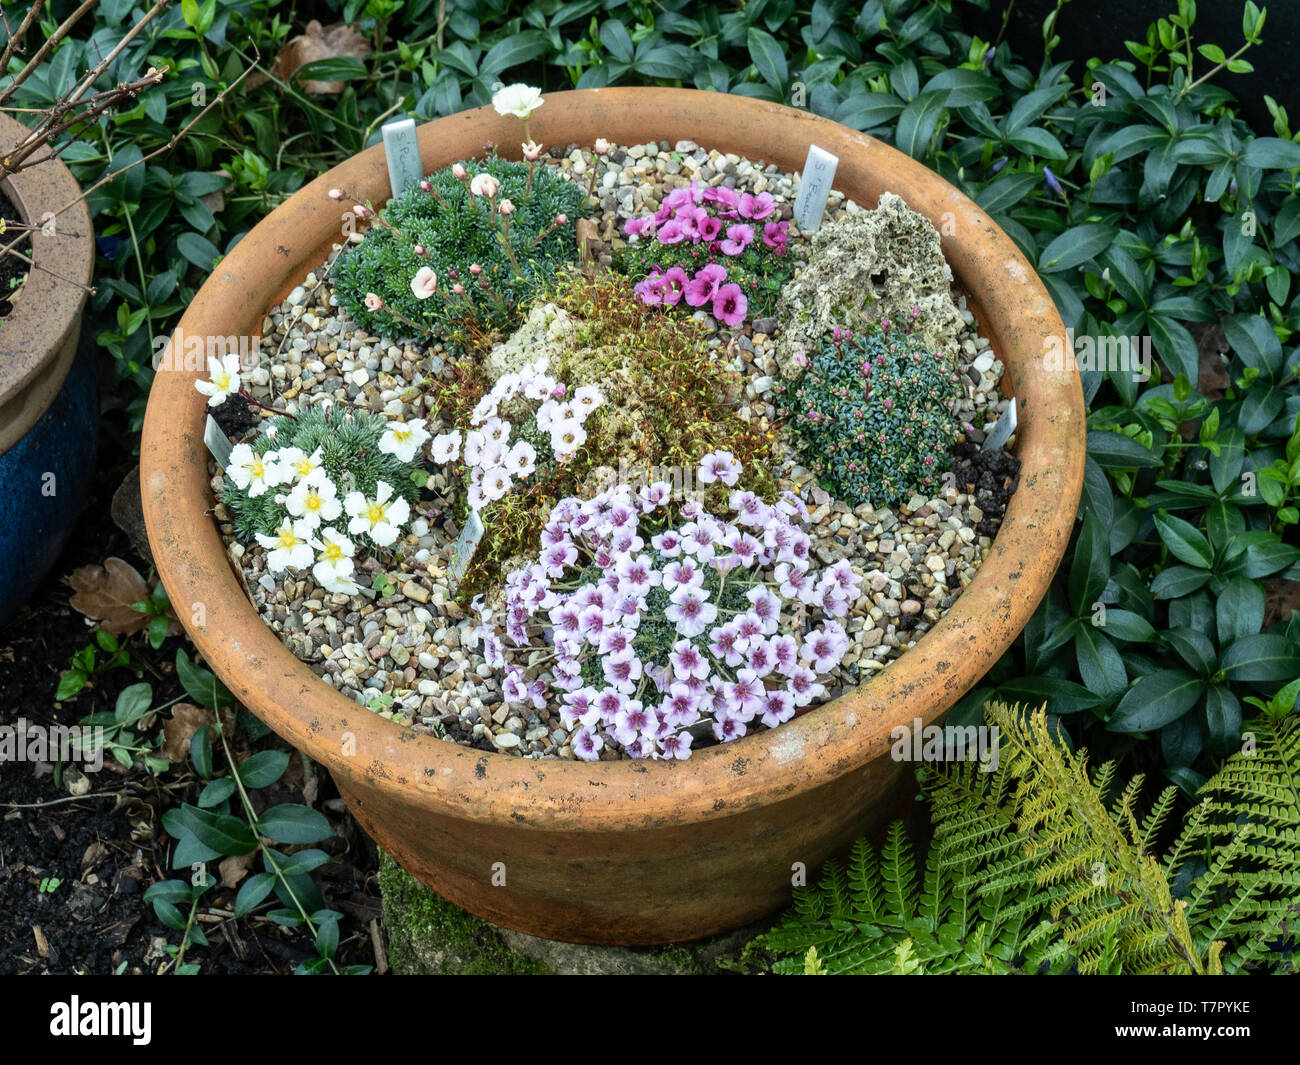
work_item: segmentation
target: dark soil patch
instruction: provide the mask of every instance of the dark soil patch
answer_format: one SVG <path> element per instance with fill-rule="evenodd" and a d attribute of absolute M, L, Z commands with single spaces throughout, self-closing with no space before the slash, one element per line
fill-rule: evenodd
<path fill-rule="evenodd" d="M 1008 502 L 1018 486 L 1020 463 L 1016 457 L 1003 450 L 983 451 L 974 443 L 959 443 L 950 450 L 954 460 L 952 467 L 958 491 L 973 493 L 975 505 L 983 512 L 984 518 L 976 527 L 977 535 L 995 537 Z"/>
<path fill-rule="evenodd" d="M 14 306 L 8 297 L 25 279 L 29 270 L 27 263 L 12 253 L 0 256 L 0 318 L 7 316 Z M 23 218 L 1 190 L 0 192 L 0 218 L 7 224 L 24 222 Z M 31 242 L 30 236 L 24 236 L 21 242 L 17 244 L 15 250 L 24 254 L 30 256 Z M 6 245 L 13 240 L 13 229 L 0 238 L 0 244 Z"/>
<path fill-rule="evenodd" d="M 144 769 L 127 770 L 107 755 L 101 771 L 87 774 L 89 793 L 79 797 L 69 794 L 78 769 L 22 760 L 0 765 L 0 973 L 157 973 L 171 962 L 162 945 L 179 943 L 180 933 L 162 926 L 142 894 L 153 882 L 190 875 L 170 868 L 173 843 L 160 824 L 165 810 L 196 799 L 200 782 L 186 763 L 154 776 Z M 68 605 L 71 590 L 60 580 L 73 570 L 117 554 L 148 578 L 151 572 L 110 517 L 110 497 L 137 460 L 124 448 L 103 445 L 91 495 L 67 550 L 33 599 L 0 634 L 0 725 L 74 726 L 92 712 L 112 709 L 122 688 L 144 680 L 153 686 L 155 706 L 184 694 L 173 669 L 178 647 L 194 652 L 181 638 L 169 639 L 155 651 L 139 633 L 127 642 L 140 668 L 120 668 L 96 675 L 75 699 L 57 704 L 54 693 L 71 656 L 94 641 L 94 625 Z M 341 911 L 339 965 L 375 963 L 370 926 L 379 916 L 376 850 L 345 811 L 329 776 L 295 758 L 282 782 L 253 796 L 256 805 L 309 801 L 329 815 L 340 836 L 320 845 L 336 857 L 314 875 L 327 906 Z M 200 963 L 202 973 L 288 972 L 314 955 L 307 934 L 281 928 L 262 916 L 232 920 L 233 889 L 213 888 L 202 899 L 199 918 L 211 946 L 192 948 L 185 960 Z M 236 734 L 236 753 L 282 745 L 272 733 L 253 741 L 243 729 Z M 165 709 L 143 733 L 155 737 L 169 713 Z"/>

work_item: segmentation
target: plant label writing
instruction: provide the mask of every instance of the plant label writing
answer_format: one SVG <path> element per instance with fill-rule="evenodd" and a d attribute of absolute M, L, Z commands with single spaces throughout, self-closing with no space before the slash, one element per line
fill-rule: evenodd
<path fill-rule="evenodd" d="M 232 450 L 229 440 L 214 418 L 209 414 L 206 419 L 204 434 L 204 442 L 223 471 L 227 468 Z"/>
<path fill-rule="evenodd" d="M 802 233 L 813 233 L 820 227 L 838 163 L 838 157 L 816 146 L 811 144 L 803 170 L 800 188 L 794 207 L 793 216 L 796 225 Z"/>
<path fill-rule="evenodd" d="M 477 509 L 471 509 L 461 532 L 453 548 L 449 568 L 449 575 L 456 580 L 460 580 L 465 572 L 484 531 L 484 527 Z"/>
<path fill-rule="evenodd" d="M 986 451 L 993 451 L 1004 446 L 1017 427 L 1017 405 L 1016 400 L 1012 398 L 1006 410 L 998 419 L 986 437 L 982 449 Z"/>
<path fill-rule="evenodd" d="M 419 147 L 413 118 L 391 121 L 382 127 L 382 134 L 393 197 L 397 196 L 419 182 L 423 176 Z"/>

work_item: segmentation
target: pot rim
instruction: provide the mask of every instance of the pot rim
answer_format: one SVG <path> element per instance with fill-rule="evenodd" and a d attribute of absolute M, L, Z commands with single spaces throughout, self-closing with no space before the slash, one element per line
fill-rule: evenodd
<path fill-rule="evenodd" d="M 60 389 L 73 361 L 77 345 L 67 342 L 77 329 L 87 292 L 71 282 L 89 286 L 93 276 L 94 248 L 91 220 L 79 186 L 64 162 L 55 158 L 18 172 L 0 181 L 0 188 L 29 225 L 48 212 L 56 212 L 55 234 L 33 233 L 31 243 L 31 265 L 23 288 L 9 315 L 0 320 L 0 455 L 6 452 L 30 430 Z M 0 150 L 29 133 L 28 127 L 0 113 Z"/>
<path fill-rule="evenodd" d="M 700 144 L 798 170 L 812 140 L 841 158 L 836 184 L 864 206 L 888 188 L 937 225 L 951 214 L 956 236 L 944 238 L 944 252 L 1006 368 L 1020 405 L 1021 482 L 977 576 L 943 618 L 900 658 L 858 688 L 772 730 L 697 751 L 685 762 L 535 760 L 468 748 L 388 722 L 329 687 L 286 648 L 259 616 L 234 572 L 209 507 L 204 397 L 192 386 L 200 370 L 159 371 L 148 403 L 141 452 L 144 515 L 159 575 L 196 647 L 237 698 L 286 739 L 338 775 L 448 817 L 541 830 L 586 833 L 645 830 L 726 816 L 802 794 L 885 755 L 895 726 L 935 720 L 976 683 L 1026 624 L 1048 586 L 1069 540 L 1083 478 L 1085 438 L 1083 394 L 1075 368 L 1049 369 L 1041 356 L 1048 338 L 1065 339 L 1064 326 L 1042 282 L 1015 244 L 968 198 L 921 164 L 876 140 L 820 117 L 756 99 L 682 89 L 621 88 L 551 93 L 531 120 L 535 140 L 590 145 L 598 135 L 630 146 L 693 129 Z M 233 320 L 258 329 L 266 311 L 322 261 L 337 232 L 337 207 L 325 194 L 333 186 L 383 199 L 389 188 L 381 144 L 322 174 L 281 205 L 240 241 L 206 281 L 177 327 L 186 335 L 228 335 Z M 418 131 L 425 172 L 475 154 L 486 141 L 509 143 L 522 134 L 516 120 L 485 107 L 426 123 Z"/>

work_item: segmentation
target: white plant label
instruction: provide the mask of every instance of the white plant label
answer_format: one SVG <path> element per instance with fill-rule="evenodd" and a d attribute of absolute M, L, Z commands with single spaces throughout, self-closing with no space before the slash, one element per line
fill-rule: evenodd
<path fill-rule="evenodd" d="M 1015 398 L 1012 398 L 1007 408 L 998 419 L 984 441 L 982 450 L 990 451 L 1003 447 L 1017 427 L 1017 404 Z"/>
<path fill-rule="evenodd" d="M 227 469 L 232 449 L 229 439 L 213 417 L 209 414 L 206 419 L 204 434 L 204 442 L 223 471 Z"/>
<path fill-rule="evenodd" d="M 798 229 L 805 234 L 813 233 L 820 227 L 838 164 L 838 157 L 815 145 L 811 145 L 803 168 L 799 192 L 793 210 L 793 218 Z"/>
<path fill-rule="evenodd" d="M 419 147 L 413 119 L 407 118 L 387 123 L 381 129 L 393 197 L 398 196 L 423 178 Z"/>
<path fill-rule="evenodd" d="M 483 535 L 484 527 L 477 509 L 470 509 L 466 522 L 453 548 L 449 568 L 449 575 L 457 581 L 462 578 Z"/>

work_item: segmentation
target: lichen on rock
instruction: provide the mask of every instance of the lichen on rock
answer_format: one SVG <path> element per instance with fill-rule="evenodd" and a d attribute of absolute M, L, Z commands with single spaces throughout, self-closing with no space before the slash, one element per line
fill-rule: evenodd
<path fill-rule="evenodd" d="M 504 341 L 494 345 L 484 360 L 484 367 L 489 381 L 495 381 L 507 373 L 518 372 L 526 366 L 544 358 L 549 359 L 565 347 L 577 325 L 567 311 L 551 303 L 544 303 L 533 308 L 522 325 Z"/>
<path fill-rule="evenodd" d="M 916 330 L 924 346 L 956 356 L 963 320 L 951 292 L 952 272 L 941 250 L 939 233 L 925 217 L 910 209 L 898 195 L 885 191 L 875 210 L 846 214 L 825 223 L 814 236 L 810 254 L 784 289 L 777 313 L 781 325 L 775 355 L 783 377 L 793 379 L 802 371 L 805 349 L 836 327 L 858 331 L 878 325 L 882 319 L 903 323 L 919 310 Z"/>

